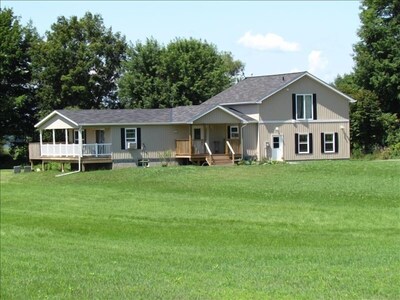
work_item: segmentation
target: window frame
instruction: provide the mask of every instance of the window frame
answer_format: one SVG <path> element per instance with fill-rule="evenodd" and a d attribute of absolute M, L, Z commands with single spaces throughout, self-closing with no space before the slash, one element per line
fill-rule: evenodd
<path fill-rule="evenodd" d="M 298 133 L 298 150 L 297 148 L 298 154 L 310 154 L 310 138 L 309 133 Z M 307 145 L 307 152 L 301 151 L 301 145 Z M 306 136 L 307 138 L 307 142 L 301 142 L 301 136 Z"/>
<path fill-rule="evenodd" d="M 73 142 L 73 144 L 79 144 L 79 131 L 78 129 L 74 129 Z M 82 144 L 86 144 L 86 129 L 82 129 Z"/>
<path fill-rule="evenodd" d="M 295 100 L 296 112 L 295 114 L 296 120 L 313 120 L 314 118 L 314 95 L 312 94 L 295 94 Z M 298 102 L 298 98 L 299 96 L 303 97 L 302 104 L 303 108 L 303 112 L 302 117 L 299 117 Z M 308 96 L 310 97 L 310 101 L 311 115 L 308 119 L 306 116 L 307 114 L 306 97 Z"/>
<path fill-rule="evenodd" d="M 129 149 L 128 144 L 129 143 L 136 143 L 137 145 L 137 138 L 138 140 L 137 132 L 137 128 L 125 128 L 125 149 Z M 127 131 L 128 132 L 130 130 L 134 130 L 135 134 L 135 137 L 133 138 L 128 137 Z"/>
<path fill-rule="evenodd" d="M 239 126 L 235 125 L 231 125 L 229 129 L 230 131 L 230 139 L 239 139 L 240 137 Z M 232 129 L 236 129 L 236 132 L 233 132 Z"/>
<path fill-rule="evenodd" d="M 324 153 L 336 153 L 335 148 L 336 150 L 335 139 L 335 133 L 331 132 L 327 132 L 326 134 L 324 131 L 324 138 L 323 142 L 324 146 Z M 328 135 L 331 135 L 332 137 L 332 141 L 327 142 L 326 136 Z M 332 150 L 327 150 L 326 147 L 327 144 L 331 144 L 332 146 Z"/>

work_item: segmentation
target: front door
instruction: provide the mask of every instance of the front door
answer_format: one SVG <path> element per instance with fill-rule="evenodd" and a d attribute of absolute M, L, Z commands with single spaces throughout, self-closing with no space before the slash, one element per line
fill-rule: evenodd
<path fill-rule="evenodd" d="M 283 160 L 283 136 L 281 135 L 273 135 L 272 138 L 272 144 L 271 142 L 272 148 L 271 159 L 274 160 L 279 161 Z"/>
<path fill-rule="evenodd" d="M 199 126 L 197 127 L 193 127 L 192 135 L 193 139 L 193 153 L 196 154 L 200 154 L 205 153 L 204 148 L 204 135 L 203 128 Z"/>

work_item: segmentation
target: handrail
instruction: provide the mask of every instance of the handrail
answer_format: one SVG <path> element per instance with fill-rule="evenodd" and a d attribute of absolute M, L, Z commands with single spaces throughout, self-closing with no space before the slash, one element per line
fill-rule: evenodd
<path fill-rule="evenodd" d="M 210 165 L 214 164 L 213 163 L 213 158 L 212 153 L 207 142 L 204 143 L 204 144 L 207 151 L 208 152 L 210 161 L 209 162 L 206 158 L 207 163 Z"/>
<path fill-rule="evenodd" d="M 235 153 L 229 141 L 226 141 L 226 143 L 229 149 L 232 154 L 232 161 L 234 164 L 235 158 Z"/>

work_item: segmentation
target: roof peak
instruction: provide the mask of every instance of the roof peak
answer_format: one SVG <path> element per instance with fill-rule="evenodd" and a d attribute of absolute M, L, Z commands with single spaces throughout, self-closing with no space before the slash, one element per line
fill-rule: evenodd
<path fill-rule="evenodd" d="M 276 77 L 288 75 L 297 75 L 309 73 L 306 71 L 300 71 L 298 72 L 291 72 L 287 73 L 273 74 L 262 75 L 250 76 L 244 78 L 246 79 L 256 78 L 267 77 Z"/>

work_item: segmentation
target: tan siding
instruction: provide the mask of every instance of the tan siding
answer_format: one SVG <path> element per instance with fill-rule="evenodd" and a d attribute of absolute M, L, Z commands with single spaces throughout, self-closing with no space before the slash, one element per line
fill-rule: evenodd
<path fill-rule="evenodd" d="M 137 126 L 141 128 L 141 142 L 146 145 L 146 150 L 150 159 L 159 159 L 159 153 L 167 150 L 171 150 L 174 157 L 175 155 L 175 139 L 188 139 L 189 133 L 189 126 L 185 125 L 148 125 L 146 126 Z M 142 156 L 142 149 L 132 150 L 121 150 L 121 132 L 120 134 L 121 127 L 111 127 L 112 137 L 112 159 L 115 160 L 135 161 Z"/>
<path fill-rule="evenodd" d="M 292 94 L 317 94 L 317 114 L 318 120 L 334 120 L 349 119 L 349 101 L 345 98 L 339 95 L 325 86 L 314 80 L 308 77 L 304 77 L 292 84 L 287 88 L 277 93 L 264 101 L 260 106 L 260 118 L 262 121 L 285 120 L 292 120 Z"/>
<path fill-rule="evenodd" d="M 283 153 L 284 159 L 289 161 L 298 160 L 336 159 L 348 159 L 350 155 L 349 126 L 348 122 L 340 122 L 335 123 L 300 123 L 290 124 L 292 123 L 284 124 L 260 124 L 260 149 L 262 158 L 266 158 L 266 148 L 265 143 L 267 142 L 271 143 L 271 135 L 277 133 L 274 128 L 279 127 L 279 133 L 283 135 L 284 139 L 284 148 Z M 295 133 L 313 133 L 313 154 L 295 154 Z M 338 132 L 339 136 L 339 153 L 329 154 L 321 153 L 321 132 L 330 133 Z"/>
<path fill-rule="evenodd" d="M 216 109 L 196 120 L 194 123 L 199 124 L 220 124 L 233 123 L 237 123 L 238 119 L 235 117 L 220 109 Z"/>
<path fill-rule="evenodd" d="M 54 115 L 53 117 L 40 127 L 40 129 L 59 129 L 74 128 L 78 128 L 75 126 L 71 123 L 60 116 L 58 115 Z"/>
<path fill-rule="evenodd" d="M 257 156 L 257 142 L 258 136 L 257 132 L 258 124 L 247 124 L 243 129 L 243 155 L 246 156 Z"/>
<path fill-rule="evenodd" d="M 259 106 L 261 105 L 256 104 L 252 104 L 250 105 L 233 105 L 229 107 L 231 107 L 241 112 L 241 113 L 245 114 L 254 119 L 258 121 L 259 119 Z"/>

